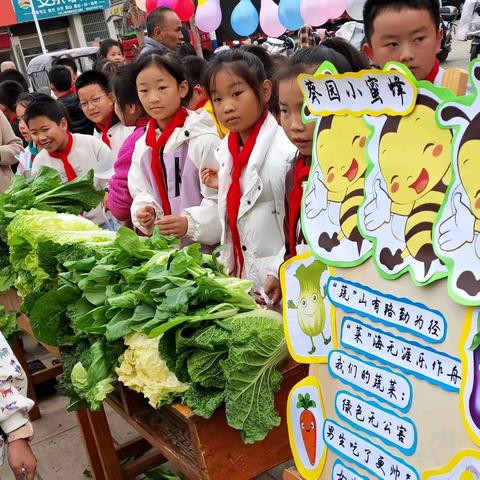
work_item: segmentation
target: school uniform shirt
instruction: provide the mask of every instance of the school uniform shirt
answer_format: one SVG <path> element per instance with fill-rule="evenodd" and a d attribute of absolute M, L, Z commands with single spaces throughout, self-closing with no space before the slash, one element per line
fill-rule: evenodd
<path fill-rule="evenodd" d="M 25 373 L 14 355 L 8 343 L 0 331 L 0 428 L 7 434 L 11 433 L 25 425 L 28 421 L 28 412 L 33 408 L 34 402 L 27 397 L 27 381 Z M 4 455 L 5 446 L 3 439 L 0 437 L 0 466 Z"/>
<path fill-rule="evenodd" d="M 112 152 L 113 156 L 113 160 L 115 161 L 118 155 L 120 149 L 125 141 L 133 132 L 134 128 L 125 126 L 119 122 L 113 124 L 108 130 L 107 134 L 109 139 L 110 144 L 110 148 Z M 102 141 L 102 132 L 101 132 L 96 125 L 92 136 Z"/>
<path fill-rule="evenodd" d="M 244 261 L 242 277 L 254 281 L 254 289 L 261 289 L 268 275 L 278 276 L 277 259 L 283 257 L 285 250 L 285 240 L 283 226 L 285 211 L 284 201 L 285 195 L 285 177 L 296 155 L 296 148 L 289 140 L 273 116 L 269 112 L 260 130 L 247 165 L 240 178 L 241 195 L 237 224 Z M 221 244 L 223 248 L 220 254 L 220 259 L 229 272 L 234 265 L 234 253 L 232 236 L 227 218 L 227 197 L 231 182 L 233 160 L 229 150 L 228 135 L 214 153 L 219 163 L 218 215 L 221 227 Z M 196 233 L 194 240 L 202 242 L 209 234 L 210 226 L 197 214 L 194 226 Z"/>
<path fill-rule="evenodd" d="M 73 144 L 68 159 L 78 178 L 86 173 L 93 168 L 94 174 L 94 184 L 96 188 L 103 189 L 107 186 L 109 178 L 113 175 L 113 157 L 112 152 L 101 140 L 89 135 L 77 134 L 73 134 Z M 42 167 L 46 166 L 57 170 L 60 174 L 62 181 L 66 183 L 68 180 L 62 161 L 59 159 L 51 157 L 49 153 L 45 150 L 41 150 L 35 158 L 32 168 L 32 176 L 39 172 Z M 101 206 L 85 214 L 85 217 L 100 225 L 108 221 L 102 211 Z"/>
<path fill-rule="evenodd" d="M 38 150 L 35 144 L 34 145 L 31 141 L 23 151 L 16 156 L 18 163 L 17 169 L 15 174 L 23 176 L 28 179 L 32 178 L 31 177 L 31 173 L 34 159 L 38 154 Z"/>
<path fill-rule="evenodd" d="M 221 232 L 216 205 L 216 191 L 205 186 L 201 181 L 200 172 L 203 167 L 218 168 L 214 152 L 220 141 L 216 128 L 209 114 L 202 110 L 194 112 L 189 111 L 183 127 L 176 128 L 172 133 L 165 146 L 160 159 L 164 173 L 170 205 L 172 215 L 184 215 L 189 219 L 190 215 L 197 215 L 203 218 L 210 226 L 210 231 L 206 241 L 201 243 L 208 245 L 214 245 L 218 243 Z M 152 149 L 146 145 L 146 133 L 137 141 L 132 159 L 132 164 L 128 176 L 128 185 L 133 201 L 131 209 L 132 223 L 141 231 L 146 234 L 152 233 L 144 229 L 138 221 L 136 213 L 139 209 L 149 205 L 155 208 L 157 220 L 163 216 L 163 211 L 160 194 L 151 168 L 152 160 L 151 155 Z M 182 244 L 191 243 L 194 232 L 189 224 L 188 230 Z M 161 131 L 157 130 L 157 139 Z"/>

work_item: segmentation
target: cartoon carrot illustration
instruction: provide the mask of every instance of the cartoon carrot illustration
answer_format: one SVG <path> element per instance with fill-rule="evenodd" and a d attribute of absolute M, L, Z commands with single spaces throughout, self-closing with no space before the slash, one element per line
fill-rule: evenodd
<path fill-rule="evenodd" d="M 315 401 L 311 400 L 309 392 L 304 395 L 300 394 L 298 396 L 297 408 L 299 409 L 304 408 L 300 416 L 300 424 L 302 437 L 309 461 L 312 466 L 315 465 L 316 455 L 316 434 L 317 428 L 315 416 L 309 409 L 317 407 Z"/>

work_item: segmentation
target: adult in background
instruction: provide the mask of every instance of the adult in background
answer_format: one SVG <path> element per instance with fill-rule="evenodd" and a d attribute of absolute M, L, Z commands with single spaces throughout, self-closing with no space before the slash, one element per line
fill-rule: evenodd
<path fill-rule="evenodd" d="M 71 132 L 89 135 L 93 135 L 94 126 L 92 122 L 87 119 L 80 105 L 78 96 L 72 83 L 72 77 L 71 72 L 66 66 L 56 65 L 48 72 L 49 84 L 50 89 L 57 98 L 66 108 L 71 121 Z"/>
<path fill-rule="evenodd" d="M 2 72 L 10 70 L 16 70 L 16 66 L 14 62 L 12 61 L 5 61 L 0 64 L 0 72 Z"/>
<path fill-rule="evenodd" d="M 171 9 L 167 7 L 158 7 L 149 13 L 146 21 L 147 37 L 143 48 L 141 54 L 154 50 L 167 52 L 178 51 L 184 40 L 182 29 L 182 23 L 177 14 Z"/>
<path fill-rule="evenodd" d="M 12 171 L 11 166 L 17 163 L 16 155 L 20 153 L 23 149 L 22 140 L 16 136 L 8 120 L 2 112 L 0 112 L 0 192 L 5 191 L 9 186 L 13 172 Z"/>

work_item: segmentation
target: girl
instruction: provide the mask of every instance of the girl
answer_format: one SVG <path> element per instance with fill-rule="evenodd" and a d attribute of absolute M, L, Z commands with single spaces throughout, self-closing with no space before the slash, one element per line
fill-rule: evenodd
<path fill-rule="evenodd" d="M 33 162 L 35 157 L 39 151 L 36 144 L 32 140 L 29 129 L 24 120 L 24 114 L 26 109 L 34 100 L 34 99 L 43 94 L 35 93 L 23 93 L 18 99 L 16 107 L 16 114 L 19 121 L 19 129 L 22 136 L 27 145 L 23 151 L 17 155 L 18 163 L 16 174 L 25 176 L 30 179 Z"/>
<path fill-rule="evenodd" d="M 135 127 L 134 131 L 125 141 L 120 149 L 114 165 L 114 174 L 109 181 L 108 208 L 117 220 L 131 224 L 131 218 L 130 211 L 132 203 L 132 199 L 128 187 L 128 174 L 132 161 L 132 157 L 135 147 L 136 142 L 144 135 L 146 126 L 149 119 L 144 110 L 138 97 L 136 89 L 131 87 L 133 86 L 131 67 L 127 66 L 121 66 L 112 82 L 112 88 L 115 99 L 115 112 L 123 125 L 129 127 Z"/>
<path fill-rule="evenodd" d="M 205 88 L 214 106 L 215 113 L 220 123 L 230 130 L 230 134 L 225 138 L 216 154 L 220 164 L 218 175 L 218 205 L 224 249 L 220 258 L 232 274 L 252 280 L 256 290 L 260 291 L 264 285 L 268 287 L 271 279 L 278 276 L 275 260 L 278 255 L 283 255 L 284 243 L 283 226 L 284 212 L 285 176 L 295 155 L 295 148 L 268 109 L 273 84 L 267 79 L 262 62 L 253 54 L 241 49 L 220 52 L 209 64 L 205 79 Z M 275 304 L 280 298 L 280 285 L 268 291 L 269 299 Z M 207 183 L 218 174 L 210 169 L 205 171 L 203 176 Z"/>
<path fill-rule="evenodd" d="M 330 61 L 336 68 L 339 73 L 354 72 L 369 68 L 367 59 L 349 43 L 340 38 L 326 40 L 322 45 L 303 49 L 294 54 L 287 65 L 278 74 L 276 78 L 279 90 L 280 116 L 281 124 L 287 136 L 295 146 L 298 151 L 294 164 L 288 173 L 286 179 L 285 216 L 284 228 L 286 243 L 285 260 L 297 254 L 297 245 L 304 243 L 299 220 L 301 203 L 303 192 L 303 185 L 307 181 L 310 169 L 315 123 L 303 123 L 301 112 L 304 98 L 297 82 L 298 75 L 305 73 L 313 74 L 323 61 Z M 281 264 L 284 258 L 280 258 L 277 263 Z"/>
<path fill-rule="evenodd" d="M 99 55 L 101 59 L 105 59 L 113 63 L 118 67 L 124 63 L 124 54 L 123 47 L 121 43 L 115 40 L 111 39 L 106 39 L 101 42 L 100 45 Z"/>
<path fill-rule="evenodd" d="M 220 236 L 220 226 L 215 205 L 216 192 L 201 184 L 199 172 L 204 166 L 215 166 L 214 151 L 220 141 L 214 124 L 210 116 L 204 111 L 191 112 L 183 107 L 184 100 L 188 93 L 188 84 L 179 57 L 173 54 L 163 55 L 153 52 L 143 55 L 133 66 L 133 77 L 141 104 L 146 112 L 151 118 L 144 135 L 137 141 L 128 178 L 128 186 L 133 200 L 131 211 L 133 224 L 146 234 L 150 234 L 156 224 L 163 235 L 172 235 L 183 239 L 184 244 L 192 240 L 196 234 L 189 219 L 199 217 L 209 225 L 209 234 L 204 237 L 203 244 L 214 245 L 218 243 Z"/>

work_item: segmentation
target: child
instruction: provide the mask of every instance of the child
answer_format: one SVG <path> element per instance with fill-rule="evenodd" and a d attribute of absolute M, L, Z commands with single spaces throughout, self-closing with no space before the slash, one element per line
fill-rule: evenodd
<path fill-rule="evenodd" d="M 111 39 L 105 39 L 100 43 L 100 47 L 99 54 L 100 58 L 105 59 L 110 61 L 118 67 L 124 63 L 124 54 L 123 47 L 121 43 L 115 40 Z"/>
<path fill-rule="evenodd" d="M 66 108 L 72 124 L 72 133 L 79 133 L 89 135 L 93 134 L 93 123 L 87 119 L 80 105 L 78 96 L 75 91 L 70 71 L 67 67 L 59 65 L 54 67 L 48 72 L 49 84 L 50 89 L 57 98 Z"/>
<path fill-rule="evenodd" d="M 0 109 L 7 118 L 16 136 L 20 138 L 19 122 L 16 113 L 16 105 L 18 98 L 24 91 L 21 84 L 12 80 L 11 80 L 0 83 Z"/>
<path fill-rule="evenodd" d="M 72 85 L 75 85 L 78 75 L 78 68 L 76 63 L 72 56 L 63 56 L 61 57 L 56 59 L 52 64 L 52 66 L 64 66 L 68 68 L 71 74 L 72 80 Z"/>
<path fill-rule="evenodd" d="M 327 40 L 319 46 L 302 49 L 291 57 L 288 64 L 277 74 L 276 80 L 279 89 L 280 115 L 281 124 L 287 136 L 298 149 L 298 153 L 294 164 L 286 176 L 285 214 L 284 229 L 286 242 L 285 249 L 285 257 L 278 260 L 278 266 L 285 260 L 299 253 L 299 245 L 304 244 L 300 221 L 300 210 L 304 184 L 307 180 L 310 171 L 315 123 L 303 123 L 302 119 L 303 95 L 297 83 L 297 76 L 303 73 L 313 74 L 321 63 L 328 61 L 334 65 L 339 73 L 356 72 L 368 68 L 368 63 L 365 57 L 349 43 L 341 39 L 337 38 Z"/>
<path fill-rule="evenodd" d="M 130 211 L 132 203 L 132 199 L 128 187 L 128 175 L 132 161 L 132 157 L 136 143 L 145 133 L 145 128 L 149 119 L 144 110 L 139 100 L 136 89 L 133 86 L 132 74 L 130 66 L 122 66 L 118 71 L 112 83 L 113 92 L 115 99 L 115 111 L 123 125 L 136 128 L 133 132 L 127 139 L 122 146 L 114 165 L 114 174 L 109 182 L 108 205 L 109 209 L 117 220 L 130 223 L 131 219 Z"/>
<path fill-rule="evenodd" d="M 186 73 L 187 78 L 189 85 L 189 92 L 185 100 L 187 107 L 191 110 L 198 110 L 202 108 L 208 113 L 209 113 L 217 129 L 218 135 L 222 139 L 228 134 L 228 130 L 218 122 L 213 110 L 213 106 L 206 93 L 202 85 L 202 80 L 206 70 L 207 65 L 206 61 L 196 56 L 190 55 L 181 58 L 182 64 Z"/>
<path fill-rule="evenodd" d="M 114 111 L 114 101 L 108 79 L 104 73 L 92 70 L 84 73 L 78 77 L 76 84 L 77 93 L 80 101 L 80 105 L 87 118 L 95 124 L 94 136 L 103 141 L 112 151 L 114 160 L 116 159 L 120 148 L 128 136 L 132 133 L 132 129 L 124 126 L 120 122 Z"/>
<path fill-rule="evenodd" d="M 32 175 L 36 174 L 44 165 L 56 169 L 64 182 L 71 181 L 93 169 L 97 188 L 105 188 L 108 180 L 113 172 L 113 162 L 112 153 L 104 143 L 92 136 L 80 134 L 73 134 L 68 131 L 68 124 L 65 111 L 61 104 L 52 97 L 43 97 L 36 99 L 26 108 L 24 119 L 29 129 L 33 141 L 42 149 L 35 158 L 32 168 Z M 97 207 L 85 216 L 100 225 L 106 223 L 105 215 Z"/>
<path fill-rule="evenodd" d="M 285 184 L 285 177 L 295 156 L 295 148 L 268 109 L 272 87 L 261 62 L 256 56 L 241 49 L 219 52 L 210 63 L 205 78 L 205 87 L 213 103 L 216 115 L 220 122 L 230 130 L 230 134 L 224 139 L 216 155 L 221 166 L 218 175 L 218 205 L 224 249 L 221 258 L 230 273 L 253 281 L 255 289 L 259 291 L 278 275 L 275 261 L 278 255 L 283 253 L 285 241 L 283 231 Z M 269 290 L 269 298 L 275 304 L 280 298 L 280 285 Z M 202 176 L 208 185 L 215 186 L 211 181 L 217 174 L 211 169 L 204 171 Z M 204 228 L 209 229 L 208 224 L 199 224 Z"/>
<path fill-rule="evenodd" d="M 8 343 L 2 333 L 0 332 L 0 376 L 0 433 L 5 436 L 5 440 L 0 436 L 0 466 L 2 465 L 4 449 L 7 449 L 8 462 L 16 479 L 34 480 L 35 476 L 37 461 L 30 447 L 29 442 L 33 436 L 33 430 L 28 418 L 28 413 L 35 403 L 27 397 L 27 383 L 25 373 L 15 357 Z"/>
<path fill-rule="evenodd" d="M 366 42 L 363 47 L 364 52 L 371 60 L 375 64 L 382 68 L 389 61 L 401 62 L 410 68 L 417 80 L 426 80 L 440 87 L 444 72 L 436 56 L 441 49 L 442 33 L 440 26 L 439 0 L 367 0 L 364 7 L 364 22 Z"/>
<path fill-rule="evenodd" d="M 210 225 L 209 233 L 201 241 L 206 245 L 215 245 L 220 239 L 220 229 L 216 207 L 214 200 L 216 193 L 201 185 L 199 171 L 205 166 L 215 166 L 214 151 L 220 141 L 211 117 L 204 111 L 190 112 L 181 105 L 188 93 L 188 84 L 179 57 L 173 54 L 161 55 L 154 52 L 142 55 L 134 65 L 133 76 L 141 104 L 146 112 L 151 118 L 145 134 L 137 141 L 129 174 L 128 183 L 133 202 L 131 209 L 133 224 L 146 234 L 150 234 L 154 226 L 158 225 L 161 233 L 182 238 L 184 243 L 194 240 L 195 232 L 192 228 L 191 219 L 198 217 Z"/>

